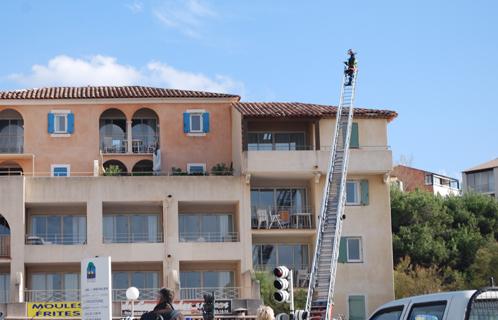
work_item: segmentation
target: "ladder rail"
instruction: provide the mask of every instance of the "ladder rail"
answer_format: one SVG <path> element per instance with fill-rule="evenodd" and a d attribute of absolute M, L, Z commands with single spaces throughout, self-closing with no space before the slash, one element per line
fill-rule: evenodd
<path fill-rule="evenodd" d="M 340 116 L 342 114 L 342 110 L 341 106 L 343 102 L 343 96 L 341 92 L 339 107 L 337 109 L 335 129 L 332 147 L 330 154 L 325 185 L 323 192 L 320 214 L 318 218 L 319 223 L 317 227 L 318 232 L 316 241 L 315 242 L 315 248 L 308 288 L 306 307 L 306 310 L 311 310 L 311 305 L 317 273 L 316 271 L 318 258 L 317 255 L 322 238 L 324 223 L 326 216 L 327 202 L 329 197 L 330 181 L 332 178 L 335 161 L 335 156 L 339 132 Z M 343 88 L 345 83 L 345 77 L 343 77 L 341 88 Z"/>

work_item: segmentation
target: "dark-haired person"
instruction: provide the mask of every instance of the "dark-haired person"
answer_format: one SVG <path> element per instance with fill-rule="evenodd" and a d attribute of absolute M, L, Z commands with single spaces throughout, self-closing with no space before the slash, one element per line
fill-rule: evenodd
<path fill-rule="evenodd" d="M 346 65 L 345 71 L 345 75 L 349 76 L 348 83 L 345 84 L 345 86 L 351 86 L 354 75 L 356 68 L 356 59 L 355 54 L 352 49 L 349 49 L 347 53 L 350 56 L 348 60 L 343 63 Z"/>
<path fill-rule="evenodd" d="M 183 316 L 180 311 L 175 310 L 172 304 L 174 299 L 174 293 L 171 289 L 163 288 L 159 292 L 160 298 L 158 304 L 154 308 L 152 312 L 145 313 L 141 318 L 143 320 L 148 320 L 153 318 L 157 319 L 168 320 L 183 320 Z"/>

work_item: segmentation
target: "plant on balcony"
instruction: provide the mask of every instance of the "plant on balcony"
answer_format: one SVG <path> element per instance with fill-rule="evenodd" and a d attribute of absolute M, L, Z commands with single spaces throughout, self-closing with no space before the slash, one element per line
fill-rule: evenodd
<path fill-rule="evenodd" d="M 108 166 L 104 171 L 104 176 L 117 176 L 121 175 L 122 171 L 120 167 L 116 165 L 112 165 Z"/>
<path fill-rule="evenodd" d="M 187 172 L 182 171 L 182 170 L 183 169 L 179 168 L 173 166 L 171 170 L 173 176 L 183 176 L 188 175 Z"/>
<path fill-rule="evenodd" d="M 230 164 L 230 166 L 224 163 L 217 163 L 217 164 L 213 166 L 211 170 L 211 174 L 217 176 L 229 176 L 233 175 L 233 164 Z"/>

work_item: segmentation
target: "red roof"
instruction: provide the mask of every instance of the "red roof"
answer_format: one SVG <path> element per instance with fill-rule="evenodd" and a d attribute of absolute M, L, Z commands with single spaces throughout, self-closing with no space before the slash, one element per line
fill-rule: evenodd
<path fill-rule="evenodd" d="M 335 117 L 337 110 L 336 106 L 312 104 L 295 102 L 237 102 L 233 104 L 237 110 L 245 117 L 267 118 L 274 118 L 287 117 L 291 118 L 312 117 Z M 354 111 L 354 118 L 381 118 L 391 120 L 398 116 L 395 111 L 374 109 L 356 108 L 355 106 Z"/>
<path fill-rule="evenodd" d="M 0 100 L 23 99 L 98 99 L 123 98 L 235 98 L 240 99 L 239 96 L 230 94 L 183 90 L 136 86 L 88 86 L 86 87 L 56 87 L 38 88 L 8 91 L 0 91 Z"/>

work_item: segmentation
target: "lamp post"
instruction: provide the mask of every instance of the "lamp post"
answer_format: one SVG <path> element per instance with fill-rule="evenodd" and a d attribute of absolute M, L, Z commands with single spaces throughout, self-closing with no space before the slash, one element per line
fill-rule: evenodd
<path fill-rule="evenodd" d="M 135 300 L 137 300 L 139 296 L 139 290 L 135 287 L 129 287 L 126 291 L 126 295 L 127 299 L 131 301 L 131 314 L 130 319 L 134 320 L 134 304 Z"/>

